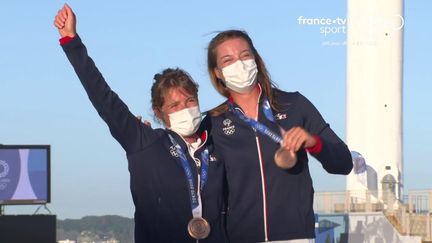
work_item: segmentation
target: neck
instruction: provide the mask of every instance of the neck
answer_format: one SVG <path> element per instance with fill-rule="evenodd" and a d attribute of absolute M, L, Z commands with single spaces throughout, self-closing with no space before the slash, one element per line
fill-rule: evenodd
<path fill-rule="evenodd" d="M 182 136 L 185 141 L 189 144 L 193 143 L 197 141 L 198 136 L 195 132 L 195 134 L 188 136 Z"/>
<path fill-rule="evenodd" d="M 230 92 L 230 94 L 234 101 L 243 111 L 248 117 L 255 119 L 257 118 L 257 107 L 260 95 L 261 89 L 257 84 L 254 89 L 253 89 L 248 93 L 244 93 Z"/>

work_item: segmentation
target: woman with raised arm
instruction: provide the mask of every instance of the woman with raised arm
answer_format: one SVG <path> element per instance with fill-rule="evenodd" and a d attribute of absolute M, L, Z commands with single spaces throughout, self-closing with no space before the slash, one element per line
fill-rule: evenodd
<path fill-rule="evenodd" d="M 61 36 L 60 42 L 63 49 L 86 91 L 91 102 L 101 117 L 107 124 L 112 135 L 126 151 L 130 176 L 130 188 L 135 208 L 135 243 L 150 242 L 226 242 L 222 222 L 224 173 L 222 161 L 215 151 L 205 125 L 201 120 L 197 94 L 198 86 L 187 73 L 179 69 L 167 69 L 154 76 L 154 81 L 151 91 L 151 99 L 153 110 L 157 118 L 161 120 L 166 129 L 154 129 L 140 122 L 129 110 L 116 93 L 112 91 L 88 54 L 86 48 L 76 32 L 76 18 L 70 7 L 65 4 L 55 17 L 54 23 Z"/>

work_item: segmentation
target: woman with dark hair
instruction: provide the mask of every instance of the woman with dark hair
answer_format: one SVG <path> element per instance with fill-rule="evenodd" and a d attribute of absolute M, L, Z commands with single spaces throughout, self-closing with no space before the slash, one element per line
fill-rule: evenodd
<path fill-rule="evenodd" d="M 285 92 L 277 89 L 271 80 L 263 61 L 246 32 L 237 30 L 229 30 L 218 33 L 210 42 L 208 48 L 208 71 L 213 85 L 220 94 L 228 99 L 210 112 L 212 124 L 212 134 L 215 146 L 224 158 L 228 188 L 227 232 L 230 242 L 261 242 L 265 241 L 298 242 L 313 242 L 315 225 L 313 206 L 313 187 L 308 164 L 307 152 L 318 160 L 327 172 L 337 174 L 348 174 L 352 168 L 351 156 L 347 146 L 331 129 L 311 102 L 298 92 Z M 277 156 L 280 152 L 286 155 L 287 160 Z M 288 158 L 293 163 L 286 163 Z"/>
<path fill-rule="evenodd" d="M 77 34 L 75 15 L 66 3 L 55 18 L 54 24 L 58 29 L 61 37 L 60 42 L 62 47 L 98 113 L 108 126 L 112 135 L 126 151 L 130 176 L 130 187 L 135 208 L 135 243 L 152 242 L 225 242 L 222 214 L 223 208 L 224 168 L 219 156 L 215 152 L 205 124 L 201 123 L 201 115 L 198 103 L 198 86 L 185 71 L 178 69 L 167 69 L 155 75 L 151 95 L 152 108 L 156 116 L 167 129 L 153 129 L 136 118 L 118 96 L 110 88 L 88 54 L 86 48 Z"/>

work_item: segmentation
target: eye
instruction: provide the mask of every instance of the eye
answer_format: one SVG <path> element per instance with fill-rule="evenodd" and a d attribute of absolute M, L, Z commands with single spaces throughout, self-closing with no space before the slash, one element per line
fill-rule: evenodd
<path fill-rule="evenodd" d="M 197 99 L 195 97 L 191 97 L 189 98 L 188 98 L 187 102 L 190 103 L 197 103 Z"/>
<path fill-rule="evenodd" d="M 252 54 L 249 52 L 245 52 L 241 55 L 241 59 L 243 60 L 252 58 Z"/>
<path fill-rule="evenodd" d="M 225 59 L 221 62 L 224 64 L 230 63 L 231 61 L 231 59 Z"/>

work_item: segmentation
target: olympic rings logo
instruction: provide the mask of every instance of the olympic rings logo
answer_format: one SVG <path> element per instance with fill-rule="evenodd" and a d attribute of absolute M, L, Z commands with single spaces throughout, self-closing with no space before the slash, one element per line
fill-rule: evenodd
<path fill-rule="evenodd" d="M 9 165 L 5 162 L 7 161 L 0 160 L 0 168 L 2 167 L 4 169 L 0 169 L 0 174 L 0 178 L 6 177 L 8 175 L 9 171 Z"/>

